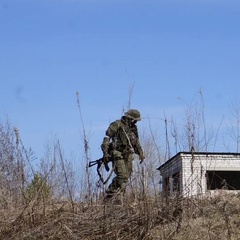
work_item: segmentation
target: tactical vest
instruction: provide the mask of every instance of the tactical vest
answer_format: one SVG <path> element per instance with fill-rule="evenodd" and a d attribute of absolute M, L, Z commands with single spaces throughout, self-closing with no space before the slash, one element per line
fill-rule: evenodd
<path fill-rule="evenodd" d="M 107 135 L 112 139 L 111 146 L 111 150 L 115 150 L 123 152 L 127 152 L 130 151 L 131 148 L 135 149 L 138 141 L 138 135 L 137 128 L 138 127 L 134 126 L 130 129 L 130 127 L 122 121 L 121 120 L 117 120 L 113 122 L 112 122 L 106 132 L 106 136 Z"/>

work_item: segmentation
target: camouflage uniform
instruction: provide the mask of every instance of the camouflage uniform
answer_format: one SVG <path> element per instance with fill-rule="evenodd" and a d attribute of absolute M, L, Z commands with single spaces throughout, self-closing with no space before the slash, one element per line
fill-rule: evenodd
<path fill-rule="evenodd" d="M 139 110 L 131 109 L 125 113 L 125 114 L 122 118 L 111 123 L 106 132 L 106 138 L 105 136 L 101 146 L 106 160 L 109 159 L 109 155 L 113 160 L 113 165 L 114 171 L 116 175 L 113 179 L 106 192 L 109 194 L 113 194 L 120 189 L 125 189 L 126 182 L 130 178 L 132 171 L 132 162 L 134 158 L 134 153 L 138 155 L 141 161 L 143 161 L 144 157 L 142 149 L 139 142 L 139 137 L 136 122 L 141 120 Z"/>

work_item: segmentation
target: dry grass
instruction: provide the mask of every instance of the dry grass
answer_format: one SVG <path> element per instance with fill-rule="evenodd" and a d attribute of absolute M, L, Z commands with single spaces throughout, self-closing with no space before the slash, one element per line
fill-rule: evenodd
<path fill-rule="evenodd" d="M 27 206 L 16 209 L 8 210 L 2 210 L 0 220 L 0 239 L 90 239 L 142 239 L 146 234 L 147 229 L 151 226 L 151 221 L 147 215 L 143 214 L 144 208 L 143 204 L 133 205 L 134 204 L 116 205 L 110 203 L 101 205 L 97 204 L 87 205 L 80 203 L 74 205 L 74 212 L 70 203 L 65 202 L 63 203 L 59 203 L 49 204 L 43 212 L 43 206 L 39 205 L 33 207 Z"/>
<path fill-rule="evenodd" d="M 0 213 L 0 239 L 22 239 L 26 240 L 41 239 L 84 239 L 88 240 L 113 239 L 157 239 L 185 239 L 209 239 L 213 240 L 226 239 L 230 240 L 240 239 L 240 195 L 227 196 L 216 196 L 212 198 L 204 199 L 181 199 L 177 198 L 173 199 L 159 197 L 158 201 L 151 199 L 129 201 L 129 199 L 124 199 L 123 205 L 116 205 L 111 203 L 103 204 L 99 199 L 98 203 L 91 204 L 75 203 L 73 210 L 71 202 L 40 204 L 29 204 L 26 206 L 14 207 L 6 209 L 2 209 Z"/>

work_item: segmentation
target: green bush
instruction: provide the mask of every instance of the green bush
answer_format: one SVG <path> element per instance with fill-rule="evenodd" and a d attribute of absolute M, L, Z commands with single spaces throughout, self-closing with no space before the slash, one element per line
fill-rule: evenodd
<path fill-rule="evenodd" d="M 33 179 L 31 183 L 27 186 L 25 193 L 25 197 L 28 201 L 35 200 L 39 201 L 43 200 L 44 201 L 50 198 L 50 186 L 47 184 L 46 179 L 39 174 L 37 174 L 39 173 L 35 174 Z"/>

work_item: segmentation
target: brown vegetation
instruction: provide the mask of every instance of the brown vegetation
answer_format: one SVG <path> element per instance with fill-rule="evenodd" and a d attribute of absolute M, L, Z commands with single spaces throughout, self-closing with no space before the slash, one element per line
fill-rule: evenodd
<path fill-rule="evenodd" d="M 215 239 L 239 239 L 240 235 L 240 195 L 219 195 L 212 198 L 204 199 L 180 199 L 176 197 L 171 199 L 161 196 L 155 199 L 149 199 L 129 201 L 130 197 L 123 200 L 123 204 L 118 204 L 110 203 L 104 204 L 100 201 L 91 204 L 75 203 L 73 207 L 70 202 L 58 202 L 51 201 L 43 203 L 39 203 L 36 198 L 27 204 L 17 207 L 12 206 L 1 210 L 0 221 L 0 239 L 84 239 L 88 240 L 99 239 L 150 239 L 162 240 L 173 239 Z"/>
<path fill-rule="evenodd" d="M 103 202 L 103 198 L 106 185 L 96 184 L 96 168 L 91 171 L 88 167 L 90 156 L 88 142 L 81 114 L 80 104 L 78 98 L 78 106 L 83 129 L 83 159 L 81 163 L 81 172 L 76 173 L 71 161 L 65 158 L 60 142 L 57 140 L 46 147 L 46 155 L 37 164 L 33 164 L 35 157 L 31 149 L 27 150 L 22 143 L 19 131 L 8 123 L 0 125 L 0 239 L 7 240 L 11 239 L 22 240 L 46 239 L 63 240 L 81 239 L 92 240 L 104 239 L 129 240 L 181 240 L 195 240 L 199 239 L 224 240 L 231 240 L 240 239 L 240 195 L 226 195 L 221 193 L 211 197 L 183 198 L 179 196 L 171 197 L 162 195 L 159 188 L 160 177 L 156 168 L 171 156 L 170 132 L 175 151 L 194 149 L 198 151 L 207 151 L 211 141 L 215 144 L 214 137 L 218 134 L 211 134 L 208 138 L 203 112 L 204 106 L 203 101 L 199 109 L 195 105 L 187 107 L 186 125 L 182 126 L 183 134 L 179 134 L 176 122 L 171 121 L 171 127 L 168 126 L 169 121 L 164 118 L 166 147 L 164 154 L 156 140 L 158 136 L 153 135 L 153 131 L 150 126 L 151 138 L 142 134 L 145 155 L 147 160 L 140 165 L 135 161 L 134 171 L 124 196 L 119 195 L 116 201 Z"/>

